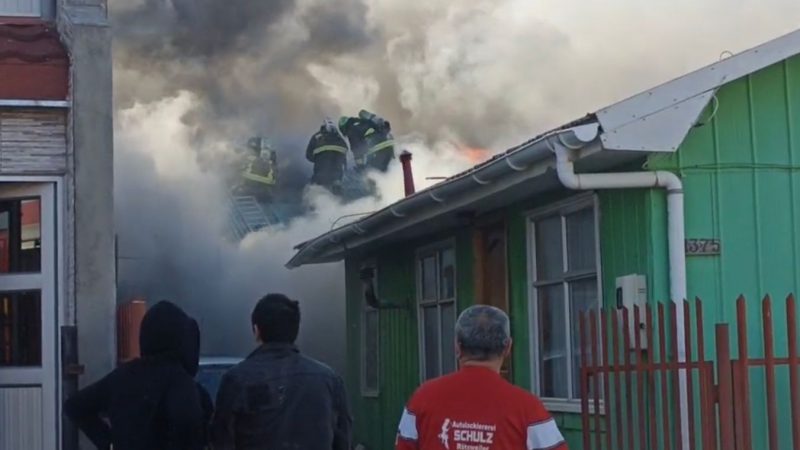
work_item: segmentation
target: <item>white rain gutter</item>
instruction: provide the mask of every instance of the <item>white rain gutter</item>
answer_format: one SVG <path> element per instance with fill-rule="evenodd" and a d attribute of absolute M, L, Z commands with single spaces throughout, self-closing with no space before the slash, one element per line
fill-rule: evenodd
<path fill-rule="evenodd" d="M 672 172 L 661 171 L 575 174 L 572 154 L 581 147 L 576 143 L 566 141 L 560 134 L 548 140 L 557 160 L 557 172 L 559 180 L 567 188 L 575 190 L 657 188 L 665 189 L 667 195 L 668 239 L 670 294 L 676 310 L 677 340 L 677 354 L 679 362 L 686 362 L 686 346 L 683 321 L 684 301 L 687 297 L 685 242 L 684 199 L 682 180 Z M 685 369 L 681 369 L 679 378 L 681 410 L 681 429 L 683 448 L 689 448 L 688 419 L 687 377 Z"/>

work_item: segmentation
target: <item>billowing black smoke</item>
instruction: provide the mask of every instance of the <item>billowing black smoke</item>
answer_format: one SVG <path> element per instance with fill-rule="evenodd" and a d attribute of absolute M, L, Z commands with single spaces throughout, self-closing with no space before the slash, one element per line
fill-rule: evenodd
<path fill-rule="evenodd" d="M 505 145 L 524 136 L 519 131 L 530 126 L 530 118 L 518 113 L 517 103 L 507 101 L 519 88 L 509 89 L 520 77 L 499 77 L 484 72 L 497 56 L 487 34 L 502 31 L 502 20 L 488 18 L 498 7 L 489 2 L 432 2 L 427 6 L 403 6 L 402 2 L 368 2 L 364 0 L 196 0 L 110 0 L 114 32 L 118 108 L 127 108 L 136 101 L 151 102 L 187 90 L 198 96 L 198 104 L 182 119 L 198 128 L 195 140 L 218 136 L 234 139 L 258 132 L 271 136 L 283 151 L 282 159 L 308 166 L 298 156 L 324 117 L 355 113 L 363 106 L 390 118 L 398 134 L 415 133 L 430 146 L 443 140 L 472 147 L 486 147 L 501 141 Z M 532 53 L 546 62 L 568 48 L 569 40 L 560 30 L 533 21 L 525 36 Z M 496 89 L 482 90 L 485 83 L 498 84 Z M 515 47 L 525 43 L 508 42 Z"/>
<path fill-rule="evenodd" d="M 207 139 L 210 135 L 244 139 L 248 134 L 261 133 L 272 137 L 289 158 L 302 153 L 308 138 L 319 126 L 326 115 L 335 117 L 341 112 L 338 105 L 326 95 L 324 87 L 308 70 L 309 64 L 322 63 L 354 53 L 367 51 L 374 39 L 367 31 L 365 5 L 359 0 L 320 2 L 299 9 L 297 2 L 290 0 L 257 1 L 253 0 L 146 0 L 132 7 L 125 5 L 128 0 L 111 0 L 112 20 L 115 32 L 115 58 L 119 85 L 127 87 L 117 91 L 117 106 L 124 109 L 136 101 L 151 101 L 189 91 L 198 96 L 198 104 L 183 119 L 198 127 L 196 139 Z"/>

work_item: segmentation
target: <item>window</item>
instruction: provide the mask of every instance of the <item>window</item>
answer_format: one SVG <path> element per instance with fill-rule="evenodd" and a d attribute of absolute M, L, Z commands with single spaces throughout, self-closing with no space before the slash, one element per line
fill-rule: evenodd
<path fill-rule="evenodd" d="M 374 264 L 365 264 L 361 269 L 371 269 L 372 275 L 368 286 L 364 287 L 363 294 L 359 299 L 361 306 L 361 391 L 363 396 L 376 397 L 379 393 L 379 347 L 380 343 L 379 330 L 379 310 L 369 305 L 366 298 L 369 291 L 377 297 L 377 272 Z"/>
<path fill-rule="evenodd" d="M 41 17 L 43 6 L 45 9 L 49 8 L 50 0 L 0 0 L 0 16 Z"/>
<path fill-rule="evenodd" d="M 28 199 L 24 200 L 14 199 L 0 201 L 0 274 L 15 273 L 35 273 L 40 271 L 41 236 L 40 225 L 40 199 Z"/>
<path fill-rule="evenodd" d="M 532 248 L 532 282 L 531 291 L 533 317 L 534 359 L 534 385 L 540 397 L 547 399 L 576 400 L 580 398 L 579 379 L 580 358 L 579 313 L 600 306 L 596 213 L 594 197 L 585 197 L 532 216 L 529 238 Z"/>
<path fill-rule="evenodd" d="M 0 292 L 0 367 L 19 366 L 41 366 L 42 361 L 41 346 L 41 323 L 41 292 L 37 290 L 29 291 L 7 292 Z"/>
<path fill-rule="evenodd" d="M 451 246 L 440 246 L 419 253 L 417 263 L 420 339 L 421 356 L 420 361 L 422 380 L 428 380 L 455 371 L 456 365 L 454 328 L 456 317 L 455 249 Z"/>

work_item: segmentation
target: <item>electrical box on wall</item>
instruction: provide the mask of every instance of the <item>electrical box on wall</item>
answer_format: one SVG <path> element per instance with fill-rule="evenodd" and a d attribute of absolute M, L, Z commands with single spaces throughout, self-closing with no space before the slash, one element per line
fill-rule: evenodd
<path fill-rule="evenodd" d="M 616 278 L 616 307 L 620 326 L 624 324 L 622 315 L 624 312 L 623 308 L 628 309 L 630 345 L 631 350 L 635 348 L 636 332 L 640 337 L 640 343 L 642 349 L 646 348 L 646 336 L 644 322 L 644 309 L 647 303 L 647 285 L 645 276 L 637 274 L 631 274 Z M 639 323 L 636 323 L 634 315 L 634 306 L 639 306 L 640 312 Z"/>

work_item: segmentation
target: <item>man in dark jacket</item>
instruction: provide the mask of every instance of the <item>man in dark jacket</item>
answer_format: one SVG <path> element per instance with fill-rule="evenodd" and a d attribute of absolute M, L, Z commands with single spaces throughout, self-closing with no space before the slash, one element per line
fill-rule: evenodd
<path fill-rule="evenodd" d="M 214 450 L 266 450 L 291 449 L 314 450 L 350 450 L 352 422 L 347 404 L 345 389 L 341 378 L 325 365 L 299 353 L 294 344 L 299 329 L 300 315 L 298 303 L 280 294 L 270 294 L 260 300 L 252 312 L 252 325 L 257 340 L 261 345 L 242 362 L 223 376 L 217 398 L 212 430 Z"/>
<path fill-rule="evenodd" d="M 150 308 L 143 319 L 140 331 L 140 345 L 142 357 L 124 364 L 99 381 L 79 391 L 64 404 L 65 414 L 76 423 L 98 449 L 131 450 L 195 450 L 203 448 L 204 421 L 203 396 L 193 378 L 199 363 L 199 331 L 196 323 L 174 304 L 162 301 Z"/>

